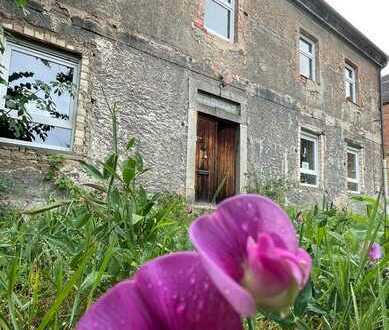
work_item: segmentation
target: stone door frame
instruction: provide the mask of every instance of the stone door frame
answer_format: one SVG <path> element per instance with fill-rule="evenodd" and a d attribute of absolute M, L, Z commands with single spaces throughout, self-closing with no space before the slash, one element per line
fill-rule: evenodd
<path fill-rule="evenodd" d="M 245 91 L 231 86 L 222 87 L 220 81 L 209 79 L 202 77 L 191 77 L 189 79 L 189 96 L 188 119 L 187 156 L 186 181 L 186 197 L 189 203 L 195 203 L 195 177 L 197 130 L 198 114 L 199 112 L 210 115 L 214 117 L 230 121 L 237 123 L 239 127 L 239 149 L 237 163 L 237 193 L 245 193 L 247 186 L 246 182 L 247 172 L 247 143 L 248 139 L 247 134 L 247 96 Z"/>

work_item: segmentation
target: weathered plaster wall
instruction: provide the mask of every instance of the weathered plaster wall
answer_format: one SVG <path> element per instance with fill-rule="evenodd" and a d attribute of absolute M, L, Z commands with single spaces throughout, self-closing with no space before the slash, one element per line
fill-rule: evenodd
<path fill-rule="evenodd" d="M 287 174 L 293 180 L 299 180 L 299 131 L 302 126 L 320 134 L 321 156 L 321 176 L 319 188 L 297 187 L 290 197 L 291 201 L 308 203 L 319 199 L 327 192 L 331 198 L 343 198 L 346 189 L 345 172 L 345 155 L 346 139 L 353 141 L 363 148 L 363 192 L 375 193 L 379 187 L 381 174 L 378 67 L 339 37 L 287 0 L 238 0 L 236 42 L 230 43 L 206 32 L 203 23 L 203 1 L 175 0 L 158 1 L 116 0 L 107 1 L 45 0 L 31 3 L 28 15 L 24 16 L 8 0 L 0 0 L 0 20 L 5 27 L 49 46 L 73 52 L 81 56 L 81 79 L 74 156 L 100 159 L 109 148 L 111 140 L 110 117 L 101 88 L 103 87 L 109 103 L 117 102 L 120 109 L 120 140 L 123 147 L 130 135 L 137 137 L 139 151 L 144 155 L 146 164 L 151 170 L 145 177 L 146 186 L 156 190 L 164 189 L 185 193 L 187 166 L 188 113 L 190 108 L 189 85 L 190 76 L 217 86 L 221 75 L 231 73 L 235 79 L 233 85 L 222 88 L 225 94 L 237 92 L 246 95 L 247 111 L 247 127 L 248 173 L 260 173 Z M 23 176 L 27 182 L 45 172 L 45 151 L 12 146 L 0 145 L 0 175 Z M 300 31 L 311 34 L 318 41 L 319 55 L 318 83 L 307 81 L 299 77 L 297 44 Z M 346 58 L 358 67 L 358 105 L 345 101 L 343 70 Z M 71 163 L 68 170 L 77 178 L 77 172 Z M 39 182 L 33 181 L 34 186 L 42 186 Z"/>

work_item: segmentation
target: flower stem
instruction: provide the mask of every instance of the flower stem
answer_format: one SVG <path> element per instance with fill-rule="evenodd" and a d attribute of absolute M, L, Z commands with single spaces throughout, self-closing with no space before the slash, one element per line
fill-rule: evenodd
<path fill-rule="evenodd" d="M 255 330 L 255 324 L 254 319 L 250 318 L 247 318 L 248 329 L 251 330 Z"/>

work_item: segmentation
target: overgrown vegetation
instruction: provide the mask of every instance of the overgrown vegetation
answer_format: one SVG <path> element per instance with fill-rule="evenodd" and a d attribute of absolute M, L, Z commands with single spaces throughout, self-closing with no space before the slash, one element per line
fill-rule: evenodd
<path fill-rule="evenodd" d="M 135 140 L 130 140 L 125 154 L 119 154 L 117 145 L 116 106 L 110 108 L 113 118 L 113 149 L 104 162 L 96 164 L 80 162 L 92 181 L 83 185 L 66 182 L 63 186 L 68 198 L 22 214 L 11 213 L 0 219 L 0 329 L 71 329 L 85 310 L 94 300 L 115 283 L 131 276 L 142 263 L 157 256 L 174 251 L 191 249 L 187 236 L 187 228 L 194 215 L 189 212 L 183 199 L 171 194 L 149 194 L 140 184 L 139 179 L 146 171 L 142 157 L 135 150 Z M 311 281 L 301 294 L 287 319 L 281 319 L 274 315 L 258 315 L 257 324 L 260 329 L 356 329 L 363 330 L 388 328 L 387 308 L 389 303 L 388 257 L 377 263 L 370 262 L 367 257 L 369 246 L 374 240 L 383 243 L 383 213 L 375 199 L 359 197 L 359 203 L 364 203 L 367 211 L 365 215 L 337 209 L 324 203 L 305 212 L 295 208 L 289 208 L 288 212 L 295 222 L 302 246 L 313 256 L 314 264 Z M 56 174 L 63 160 L 54 157 L 50 161 L 52 171 L 47 178 L 61 183 L 68 179 Z M 284 193 L 271 193 L 277 186 L 276 182 L 258 191 L 279 201 Z"/>
<path fill-rule="evenodd" d="M 295 186 L 295 183 L 288 179 L 283 176 L 274 176 L 269 173 L 264 174 L 253 174 L 248 176 L 249 186 L 248 184 L 247 191 L 251 193 L 255 193 L 269 198 L 281 205 L 285 205 L 286 197 L 287 193 Z"/>

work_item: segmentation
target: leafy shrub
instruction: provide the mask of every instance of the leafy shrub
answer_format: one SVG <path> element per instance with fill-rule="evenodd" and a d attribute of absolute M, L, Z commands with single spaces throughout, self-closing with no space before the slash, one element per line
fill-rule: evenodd
<path fill-rule="evenodd" d="M 257 174 L 253 174 L 248 177 L 249 184 L 246 190 L 251 193 L 256 193 L 269 198 L 281 205 L 285 203 L 286 198 L 286 194 L 294 187 L 294 183 L 286 178 L 282 176 L 274 176 L 270 174 L 263 174 L 259 175 Z"/>
<path fill-rule="evenodd" d="M 114 283 L 129 277 L 144 262 L 154 257 L 180 249 L 188 249 L 187 229 L 190 219 L 184 199 L 175 195 L 164 193 L 150 194 L 135 180 L 145 172 L 142 156 L 133 151 L 135 142 L 132 138 L 126 147 L 129 156 L 120 162 L 117 145 L 116 114 L 116 107 L 112 107 L 114 151 L 103 162 L 96 166 L 86 162 L 81 162 L 82 167 L 94 181 L 69 190 L 69 199 L 57 201 L 42 208 L 30 210 L 23 214 L 12 213 L 0 220 L 0 236 L 2 240 L 0 244 L 0 328 L 10 329 L 35 328 L 71 329 L 82 313 L 92 301 Z M 48 179 L 59 180 L 55 173 L 62 159 L 52 159 L 51 164 L 53 171 Z"/>

